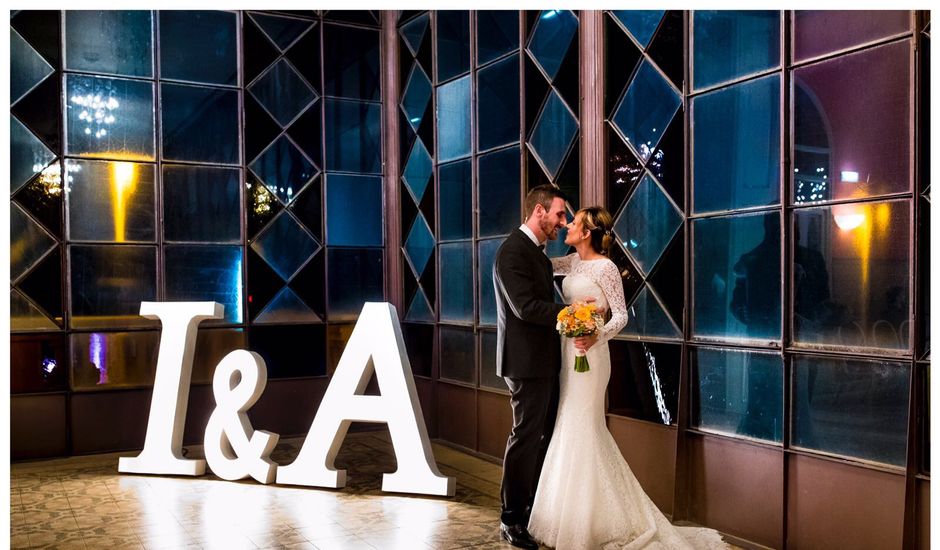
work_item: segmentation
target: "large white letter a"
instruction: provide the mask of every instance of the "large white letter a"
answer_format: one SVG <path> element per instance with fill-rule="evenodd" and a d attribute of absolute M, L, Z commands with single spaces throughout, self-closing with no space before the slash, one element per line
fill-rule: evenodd
<path fill-rule="evenodd" d="M 456 479 L 440 475 L 434 460 L 395 308 L 389 303 L 366 303 L 363 309 L 321 403 L 300 453 L 291 465 L 278 467 L 277 483 L 336 488 L 345 486 L 346 471 L 334 469 L 334 461 L 352 421 L 387 423 L 399 468 L 394 473 L 384 474 L 382 491 L 454 496 Z M 381 396 L 361 395 L 371 378 L 373 366 Z"/>

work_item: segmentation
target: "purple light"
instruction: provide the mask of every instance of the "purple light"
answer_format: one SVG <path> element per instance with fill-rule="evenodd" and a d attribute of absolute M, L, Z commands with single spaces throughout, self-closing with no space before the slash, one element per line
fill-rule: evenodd
<path fill-rule="evenodd" d="M 50 376 L 57 367 L 57 362 L 52 358 L 44 358 L 42 362 L 42 373 L 44 378 Z"/>
<path fill-rule="evenodd" d="M 108 376 L 106 362 L 106 341 L 104 335 L 97 333 L 90 334 L 89 353 L 89 359 L 92 364 L 99 372 L 99 378 L 98 385 L 108 384 Z"/>

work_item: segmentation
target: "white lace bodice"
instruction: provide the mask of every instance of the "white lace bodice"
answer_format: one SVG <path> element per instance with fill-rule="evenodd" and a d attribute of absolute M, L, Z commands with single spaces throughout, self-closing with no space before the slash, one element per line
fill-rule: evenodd
<path fill-rule="evenodd" d="M 617 267 L 612 261 L 606 258 L 594 260 L 582 261 L 576 252 L 566 256 L 552 259 L 553 270 L 556 275 L 566 275 L 563 285 L 563 298 L 569 303 L 591 297 L 595 298 L 597 306 L 609 309 L 611 316 L 600 331 L 598 343 L 603 343 L 617 335 L 626 324 L 628 319 L 621 276 Z"/>

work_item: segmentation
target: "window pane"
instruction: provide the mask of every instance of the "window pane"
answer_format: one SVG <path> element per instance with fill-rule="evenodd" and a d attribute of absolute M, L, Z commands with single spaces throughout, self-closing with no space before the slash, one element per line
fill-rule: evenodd
<path fill-rule="evenodd" d="M 417 131 L 422 121 L 432 94 L 432 86 L 429 78 L 422 69 L 420 64 L 415 63 L 409 76 L 402 95 L 401 106 L 413 130 Z"/>
<path fill-rule="evenodd" d="M 886 193 L 903 192 L 911 190 L 910 161 L 910 43 L 902 41 L 829 60 L 793 71 L 794 169 L 794 202 L 798 204 L 881 195 Z"/>
<path fill-rule="evenodd" d="M 780 355 L 772 354 L 701 348 L 693 352 L 694 370 L 692 387 L 693 401 L 693 426 L 704 430 L 777 442 L 782 442 L 783 388 L 783 367 Z"/>
<path fill-rule="evenodd" d="M 481 333 L 481 361 L 480 386 L 484 387 L 508 391 L 508 387 L 503 377 L 497 376 L 496 372 L 497 354 L 497 336 L 496 332 L 486 331 Z"/>
<path fill-rule="evenodd" d="M 242 249 L 238 246 L 167 246 L 165 250 L 165 278 L 166 300 L 171 301 L 216 301 L 224 306 L 224 321 L 231 323 L 239 323 L 243 321 Z"/>
<path fill-rule="evenodd" d="M 251 244 L 251 248 L 257 252 L 275 271 L 285 281 L 291 279 L 304 264 L 320 249 L 320 245 L 310 234 L 305 231 L 300 223 L 287 212 L 283 212 L 280 216 L 265 229 Z"/>
<path fill-rule="evenodd" d="M 47 392 L 54 391 L 67 391 L 69 387 L 68 368 L 68 348 L 64 333 L 52 335 L 14 335 L 10 337 L 10 394 Z"/>
<path fill-rule="evenodd" d="M 794 340 L 800 343 L 890 349 L 909 349 L 911 259 L 909 253 L 910 204 L 907 200 L 881 203 L 847 204 L 794 211 L 794 236 L 795 244 L 793 274 L 794 293 Z"/>
<path fill-rule="evenodd" d="M 520 168 L 520 149 L 516 146 L 480 156 L 479 161 L 478 186 L 480 212 L 479 217 L 479 233 L 481 237 L 488 236 L 504 235 L 509 233 L 521 223 L 520 185 L 521 181 Z"/>
<path fill-rule="evenodd" d="M 693 17 L 693 79 L 695 88 L 699 89 L 750 74 L 780 66 L 780 16 L 778 11 L 707 11 L 695 10 Z"/>
<path fill-rule="evenodd" d="M 237 84 L 237 14 L 233 12 L 188 10 L 190 11 L 160 11 L 160 70 L 162 78 L 200 82 L 233 85 Z"/>
<path fill-rule="evenodd" d="M 353 249 L 327 248 L 328 275 L 329 317 L 331 321 L 357 319 L 364 303 L 371 301 L 384 301 L 383 275 L 384 271 L 383 258 L 384 249 Z"/>
<path fill-rule="evenodd" d="M 125 75 L 149 77 L 153 75 L 152 60 L 152 17 L 150 11 L 77 11 L 69 10 L 65 12 L 66 56 L 66 68 L 72 70 Z"/>
<path fill-rule="evenodd" d="M 614 223 L 614 231 L 625 249 L 645 274 L 650 274 L 666 247 L 682 224 L 682 215 L 669 200 L 664 192 L 648 174 L 641 181 Z"/>
<path fill-rule="evenodd" d="M 780 199 L 780 132 L 779 75 L 774 75 L 726 88 L 694 98 L 692 103 L 693 127 L 694 174 L 693 211 L 698 212 L 729 210 L 745 207 L 778 204 Z"/>
<path fill-rule="evenodd" d="M 644 61 L 629 85 L 621 102 L 616 106 L 611 120 L 644 162 L 648 160 L 682 103 L 680 95 L 671 87 L 666 79 L 648 62 Z"/>
<path fill-rule="evenodd" d="M 324 44 L 328 45 L 324 50 L 323 62 L 325 95 L 377 101 L 381 100 L 379 70 L 379 31 L 327 24 L 324 27 Z"/>
<path fill-rule="evenodd" d="M 440 377 L 447 379 L 473 384 L 476 380 L 474 355 L 475 349 L 474 335 L 472 330 L 441 326 L 440 331 L 441 348 L 440 371 Z"/>
<path fill-rule="evenodd" d="M 333 174 L 329 174 L 326 178 L 327 228 L 327 244 L 343 246 L 383 246 L 383 200 L 382 177 Z"/>
<path fill-rule="evenodd" d="M 55 240 L 35 222 L 15 203 L 10 203 L 10 273 L 11 279 L 17 279 L 22 275 L 56 244 Z"/>
<path fill-rule="evenodd" d="M 647 47 L 662 19 L 665 12 L 664 10 L 612 10 L 612 15 L 617 18 L 643 48 Z"/>
<path fill-rule="evenodd" d="M 444 165 L 439 167 L 439 239 L 448 240 L 468 238 L 472 237 L 472 200 L 471 177 L 471 160 L 467 160 Z"/>
<path fill-rule="evenodd" d="M 13 104 L 45 78 L 54 72 L 53 67 L 46 62 L 18 33 L 10 31 L 10 84 L 11 90 L 10 99 Z"/>
<path fill-rule="evenodd" d="M 676 425 L 677 419 L 681 350 L 681 345 L 641 342 L 631 342 L 613 340 L 609 342 L 612 363 L 609 390 L 609 412 L 620 415 L 666 425 Z"/>
<path fill-rule="evenodd" d="M 477 12 L 477 36 L 478 64 L 483 64 L 519 47 L 519 12 L 514 10 L 481 10 Z"/>
<path fill-rule="evenodd" d="M 440 317 L 441 321 L 473 322 L 474 308 L 472 242 L 459 242 L 453 243 L 441 244 L 439 248 L 440 266 L 440 273 L 448 275 L 441 278 L 441 306 Z"/>
<path fill-rule="evenodd" d="M 682 335 L 680 329 L 667 313 L 665 309 L 656 296 L 650 291 L 650 287 L 644 287 L 629 306 L 627 311 L 628 315 L 628 321 L 621 331 L 621 335 L 639 338 L 658 338 L 681 339 Z"/>
<path fill-rule="evenodd" d="M 490 239 L 479 241 L 478 255 L 479 267 L 478 277 L 479 293 L 479 324 L 495 326 L 497 319 L 497 313 L 495 291 L 493 277 L 493 268 L 496 254 L 504 239 Z"/>
<path fill-rule="evenodd" d="M 72 180 L 67 197 L 69 236 L 70 240 L 110 241 L 114 242 L 155 241 L 155 165 L 126 162 L 83 161 L 68 159 L 65 164 Z"/>
<path fill-rule="evenodd" d="M 570 10 L 546 10 L 541 12 L 528 44 L 528 51 L 546 73 L 549 79 L 553 81 L 557 75 L 566 54 L 577 33 L 578 27 L 578 19 Z"/>
<path fill-rule="evenodd" d="M 160 337 L 160 333 L 153 331 L 137 331 L 139 332 L 77 333 L 71 334 L 71 352 L 72 388 L 78 390 L 143 386 L 152 384 L 155 376 Z"/>
<path fill-rule="evenodd" d="M 91 328 L 109 326 L 127 326 L 152 325 L 156 323 L 139 316 L 140 302 L 156 300 L 156 247 L 146 246 L 75 246 L 70 246 L 71 324 L 73 328 Z"/>
<path fill-rule="evenodd" d="M 14 117 L 10 116 L 10 183 L 11 191 L 15 192 L 28 182 L 35 174 L 44 171 L 47 165 L 55 159 L 55 154 L 39 140 L 36 136 Z"/>
<path fill-rule="evenodd" d="M 154 160 L 154 96 L 153 85 L 148 82 L 101 78 L 70 74 L 66 78 L 67 102 L 66 129 L 68 154 L 102 158 L 119 158 L 123 160 Z"/>
<path fill-rule="evenodd" d="M 163 197 L 164 207 L 163 218 L 164 238 L 171 241 L 221 241 L 226 242 L 239 241 L 241 237 L 240 219 L 241 215 L 240 180 L 240 171 L 236 169 L 175 165 L 163 165 Z"/>
<path fill-rule="evenodd" d="M 238 91 L 164 84 L 161 86 L 162 115 L 163 157 L 167 160 L 183 160 L 237 164 L 239 160 L 239 136 Z"/>
<path fill-rule="evenodd" d="M 803 357 L 795 357 L 793 363 L 793 421 L 792 446 L 901 466 L 906 463 L 910 366 L 902 363 Z"/>
<path fill-rule="evenodd" d="M 512 56 L 481 70 L 478 74 L 478 149 L 484 150 L 514 142 L 519 141 L 519 58 Z"/>
<path fill-rule="evenodd" d="M 302 112 L 318 98 L 317 93 L 300 75 L 285 58 L 282 58 L 249 86 L 248 90 L 274 118 L 282 127 L 286 127 Z"/>
<path fill-rule="evenodd" d="M 578 122 L 565 105 L 558 93 L 552 90 L 529 137 L 529 145 L 541 162 L 543 167 L 550 179 L 555 179 L 564 160 L 578 131 Z"/>
<path fill-rule="evenodd" d="M 438 82 L 443 81 L 468 71 L 470 67 L 470 30 L 469 11 L 461 10 L 443 10 L 437 12 L 437 60 Z"/>
<path fill-rule="evenodd" d="M 430 14 L 426 12 L 412 19 L 400 27 L 399 32 L 404 39 L 413 56 L 417 55 L 429 26 Z M 399 16 L 399 21 L 407 19 L 416 12 L 405 12 Z"/>
<path fill-rule="evenodd" d="M 780 268 L 779 213 L 761 214 L 703 219 L 693 221 L 693 258 L 694 334 L 698 336 L 715 337 L 728 340 L 750 339 L 780 341 Z"/>
<path fill-rule="evenodd" d="M 402 175 L 403 180 L 412 194 L 416 203 L 420 204 L 423 198 L 433 172 L 432 160 L 429 153 L 423 143 L 421 139 L 416 139 L 414 143 L 410 154 Z"/>
<path fill-rule="evenodd" d="M 416 277 L 421 277 L 434 250 L 435 243 L 433 235 L 426 222 L 423 215 L 419 213 L 412 225 L 405 240 L 403 248 L 406 256 L 412 267 L 415 273 Z"/>
<path fill-rule="evenodd" d="M 432 373 L 432 363 L 434 343 L 434 327 L 430 325 L 406 322 L 401 325 L 403 338 L 408 354 L 413 374 L 418 376 L 431 377 Z"/>
<path fill-rule="evenodd" d="M 438 160 L 442 162 L 469 155 L 471 150 L 470 120 L 471 116 L 470 101 L 470 92 L 471 80 L 468 76 L 440 86 L 437 91 L 438 145 Z"/>
<path fill-rule="evenodd" d="M 264 182 L 269 191 L 280 199 L 282 203 L 287 204 L 299 195 L 306 186 L 317 174 L 317 169 L 286 136 L 282 134 L 269 148 L 259 155 L 248 167 Z"/>
<path fill-rule="evenodd" d="M 41 310 L 32 303 L 22 294 L 15 289 L 11 289 L 10 294 L 10 327 L 12 332 L 23 331 L 37 331 L 60 330 L 61 328 L 44 314 Z"/>
<path fill-rule="evenodd" d="M 327 348 L 325 327 L 321 325 L 283 325 L 274 327 L 251 327 L 248 348 L 262 356 L 265 361 L 269 379 L 293 378 L 307 376 L 326 376 L 326 353 L 310 353 L 310 349 L 323 350 Z"/>
<path fill-rule="evenodd" d="M 325 103 L 325 114 L 326 128 L 325 132 L 326 146 L 325 169 L 331 171 L 343 171 L 382 174 L 381 127 L 381 104 L 327 99 Z"/>
<path fill-rule="evenodd" d="M 256 22 L 271 41 L 275 44 L 283 51 L 287 50 L 297 39 L 315 25 L 315 22 L 304 19 L 298 19 L 276 15 L 251 12 L 250 17 Z"/>
<path fill-rule="evenodd" d="M 793 13 L 793 45 L 794 59 L 798 61 L 863 44 L 911 30 L 911 11 L 869 10 L 814 10 L 804 11 L 800 10 Z"/>

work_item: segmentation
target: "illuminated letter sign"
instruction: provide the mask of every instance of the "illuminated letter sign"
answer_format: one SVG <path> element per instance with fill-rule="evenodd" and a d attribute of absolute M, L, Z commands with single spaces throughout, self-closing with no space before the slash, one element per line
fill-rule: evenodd
<path fill-rule="evenodd" d="M 388 424 L 398 468 L 395 473 L 383 475 L 382 491 L 454 496 L 455 478 L 442 476 L 436 467 L 416 391 L 395 308 L 387 303 L 366 303 L 364 306 L 325 394 L 300 453 L 291 465 L 279 467 L 277 474 L 277 483 L 337 488 L 345 486 L 346 471 L 333 469 L 333 464 L 351 422 L 384 422 Z M 362 395 L 374 370 L 381 396 Z"/>

